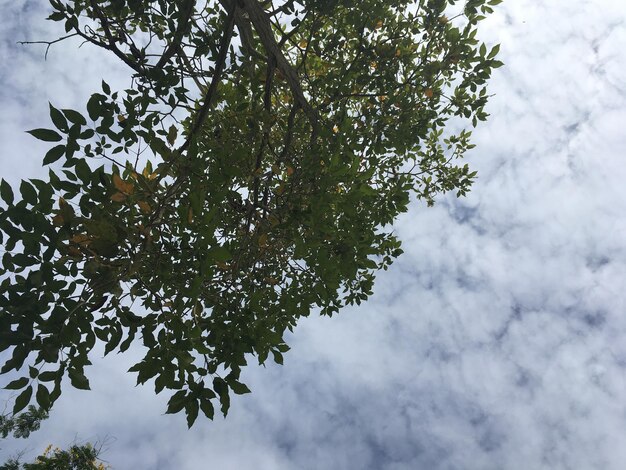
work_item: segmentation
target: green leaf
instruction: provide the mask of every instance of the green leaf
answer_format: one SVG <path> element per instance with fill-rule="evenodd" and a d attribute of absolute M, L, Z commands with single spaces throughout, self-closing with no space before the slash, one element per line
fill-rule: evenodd
<path fill-rule="evenodd" d="M 90 390 L 89 382 L 86 376 L 80 371 L 76 369 L 72 369 L 68 369 L 68 373 L 72 386 L 78 389 L 85 390 Z"/>
<path fill-rule="evenodd" d="M 53 163 L 61 158 L 65 153 L 66 149 L 66 145 L 59 145 L 50 149 L 46 154 L 43 160 L 43 164 L 46 165 Z"/>
<path fill-rule="evenodd" d="M 4 389 L 9 390 L 17 390 L 21 389 L 26 386 L 29 382 L 29 378 L 25 377 L 21 377 L 21 378 L 14 380 L 4 387 Z"/>
<path fill-rule="evenodd" d="M 25 201 L 33 206 L 37 204 L 37 194 L 35 188 L 31 184 L 26 181 L 22 181 L 20 187 L 20 192 L 24 201 Z"/>
<path fill-rule="evenodd" d="M 102 83 L 102 89 L 106 95 L 110 95 L 111 94 L 111 90 L 109 85 L 103 80 Z"/>
<path fill-rule="evenodd" d="M 36 138 L 43 141 L 50 142 L 57 142 L 62 140 L 62 137 L 56 131 L 48 129 L 38 128 L 39 129 L 34 129 L 27 132 Z"/>
<path fill-rule="evenodd" d="M 168 402 L 168 405 L 166 413 L 169 414 L 174 414 L 180 412 L 184 408 L 186 401 L 186 390 L 182 390 L 177 392 L 172 396 Z"/>
<path fill-rule="evenodd" d="M 76 170 L 76 175 L 81 179 L 83 183 L 88 184 L 91 180 L 92 173 L 91 169 L 84 159 L 80 159 L 77 163 L 75 168 Z"/>
<path fill-rule="evenodd" d="M 33 390 L 33 386 L 29 386 L 16 398 L 13 410 L 13 414 L 17 414 L 27 406 L 32 396 Z"/>
<path fill-rule="evenodd" d="M 41 383 L 41 381 L 46 382 L 55 380 L 57 376 L 57 372 L 49 371 L 45 371 L 41 373 L 40 373 L 38 377 L 38 379 Z"/>
<path fill-rule="evenodd" d="M 63 114 L 59 110 L 55 108 L 49 103 L 50 116 L 53 123 L 59 130 L 64 131 L 68 131 L 68 124 L 66 119 Z"/>
<path fill-rule="evenodd" d="M 219 377 L 215 377 L 213 381 L 213 387 L 219 398 L 223 415 L 226 416 L 230 405 L 230 400 L 227 383 L 223 379 Z"/>
<path fill-rule="evenodd" d="M 74 110 L 70 109 L 64 109 L 62 110 L 66 118 L 73 123 L 81 126 L 87 124 L 87 122 L 84 116 L 80 113 Z"/>
<path fill-rule="evenodd" d="M 98 120 L 98 118 L 102 116 L 102 95 L 98 94 L 93 94 L 88 101 L 87 106 L 87 110 L 90 118 L 94 121 Z"/>
<path fill-rule="evenodd" d="M 178 130 L 176 126 L 172 125 L 169 129 L 168 133 L 167 134 L 167 140 L 170 145 L 174 145 L 175 142 L 177 137 Z"/>
<path fill-rule="evenodd" d="M 241 395 L 249 393 L 251 393 L 250 389 L 244 384 L 234 380 L 228 382 L 229 385 L 235 394 Z"/>
<path fill-rule="evenodd" d="M 44 409 L 48 409 L 50 405 L 50 394 L 47 388 L 43 384 L 38 384 L 36 395 L 36 400 L 40 407 Z"/>
<path fill-rule="evenodd" d="M 185 407 L 186 417 L 187 415 L 187 421 L 188 429 L 192 427 L 198 415 L 199 409 L 198 401 L 194 399 L 189 401 Z"/>
<path fill-rule="evenodd" d="M 200 402 L 200 408 L 205 416 L 210 419 L 212 420 L 214 417 L 214 408 L 212 403 L 210 399 L 203 397 Z"/>
<path fill-rule="evenodd" d="M 216 261 L 223 262 L 230 260 L 232 258 L 232 254 L 230 252 L 226 247 L 222 246 L 218 246 L 210 250 L 209 254 L 212 259 Z"/>
<path fill-rule="evenodd" d="M 273 350 L 272 349 L 273 358 L 274 356 L 274 361 L 278 364 L 282 365 L 283 363 L 283 357 L 281 353 L 277 351 Z"/>
<path fill-rule="evenodd" d="M 7 205 L 12 205 L 14 200 L 14 194 L 10 185 L 3 179 L 1 180 L 0 181 L 0 195 Z"/>

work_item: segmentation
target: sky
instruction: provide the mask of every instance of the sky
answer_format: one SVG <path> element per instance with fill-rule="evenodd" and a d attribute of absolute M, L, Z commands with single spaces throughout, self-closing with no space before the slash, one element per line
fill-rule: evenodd
<path fill-rule="evenodd" d="M 500 58 L 507 65 L 495 72 L 490 87 L 489 120 L 474 131 L 475 149 L 466 157 L 479 176 L 468 198 L 440 197 L 432 209 L 416 202 L 394 225 L 405 251 L 389 271 L 379 274 L 373 298 L 332 318 L 303 319 L 287 341 L 292 348 L 282 365 L 248 366 L 241 376 L 253 393 L 235 398 L 227 419 L 201 420 L 189 431 L 183 415 L 163 415 L 168 396 L 155 396 L 151 385 L 135 387 L 135 377 L 125 372 L 138 356 L 132 352 L 95 361 L 89 372 L 92 391 L 65 390 L 49 418 L 28 441 L 7 439 L 0 443 L 0 461 L 24 449 L 33 457 L 50 443 L 63 447 L 75 442 L 102 442 L 102 458 L 114 469 L 191 469 L 202 468 L 279 470 L 548 469 L 626 469 L 626 148 L 626 54 L 626 3 L 621 0 L 505 0 L 480 30 L 480 38 L 490 44 L 502 43 Z M 48 100 L 59 107 L 81 108 L 103 77 L 114 88 L 126 87 L 128 70 L 89 47 L 69 43 L 53 47 L 44 62 L 44 46 L 18 46 L 15 41 L 56 38 L 61 32 L 45 20 L 47 1 L 0 2 L 0 175 L 13 183 L 42 174 L 41 162 L 46 148 L 23 131 L 48 124 Z"/>

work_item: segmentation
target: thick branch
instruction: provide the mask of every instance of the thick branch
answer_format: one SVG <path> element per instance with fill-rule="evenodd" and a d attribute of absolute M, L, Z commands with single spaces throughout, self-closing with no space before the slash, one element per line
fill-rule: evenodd
<path fill-rule="evenodd" d="M 277 43 L 272 30 L 270 18 L 256 0 L 240 0 L 264 46 L 267 53 L 275 59 L 277 68 L 281 71 L 290 87 L 294 97 L 310 121 L 315 133 L 318 126 L 319 117 L 317 112 L 310 104 L 304 94 L 296 71 L 286 59 Z"/>

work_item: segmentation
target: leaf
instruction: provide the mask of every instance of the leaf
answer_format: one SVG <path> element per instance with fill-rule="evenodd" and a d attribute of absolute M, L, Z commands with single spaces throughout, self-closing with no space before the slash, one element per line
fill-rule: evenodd
<path fill-rule="evenodd" d="M 186 390 L 182 390 L 177 392 L 172 396 L 168 402 L 168 406 L 165 414 L 174 414 L 180 412 L 184 408 L 186 400 Z"/>
<path fill-rule="evenodd" d="M 206 417 L 212 420 L 214 417 L 214 408 L 212 403 L 210 399 L 202 397 L 200 403 L 200 408 Z"/>
<path fill-rule="evenodd" d="M 151 206 L 145 201 L 138 201 L 137 204 L 142 212 L 145 214 L 147 214 L 151 212 L 152 210 Z"/>
<path fill-rule="evenodd" d="M 215 377 L 213 381 L 213 388 L 219 397 L 222 412 L 225 417 L 230 406 L 230 399 L 228 391 L 228 387 L 227 383 L 223 379 L 219 377 Z"/>
<path fill-rule="evenodd" d="M 87 124 L 87 122 L 84 116 L 80 113 L 74 110 L 70 109 L 64 109 L 62 110 L 66 118 L 71 122 L 82 126 Z"/>
<path fill-rule="evenodd" d="M 282 365 L 283 363 L 283 357 L 281 353 L 277 351 L 273 350 L 272 349 L 273 358 L 274 356 L 274 361 L 278 364 Z"/>
<path fill-rule="evenodd" d="M 49 103 L 50 116 L 53 123 L 59 130 L 64 131 L 68 131 L 68 123 L 62 112 L 55 108 Z"/>
<path fill-rule="evenodd" d="M 230 387 L 233 391 L 236 394 L 241 395 L 249 393 L 251 393 L 250 389 L 244 384 L 237 381 L 233 380 L 228 382 Z"/>
<path fill-rule="evenodd" d="M 115 173 L 112 177 L 113 183 L 116 189 L 121 192 L 127 195 L 132 195 L 134 192 L 134 184 L 124 181 L 119 175 Z"/>
<path fill-rule="evenodd" d="M 25 181 L 22 181 L 20 187 L 20 192 L 24 201 L 25 201 L 33 206 L 37 204 L 37 194 L 35 188 L 29 183 Z"/>
<path fill-rule="evenodd" d="M 209 254 L 214 261 L 220 262 L 224 262 L 229 260 L 233 257 L 230 252 L 226 247 L 222 246 L 218 246 L 210 250 Z"/>
<path fill-rule="evenodd" d="M 118 193 L 114 193 L 110 198 L 112 201 L 116 202 L 120 202 L 120 203 L 126 200 L 127 196 L 124 194 L 120 192 L 116 192 Z"/>
<path fill-rule="evenodd" d="M 14 200 L 14 194 L 11 187 L 6 181 L 7 180 L 2 179 L 1 181 L 0 179 L 0 195 L 7 205 L 12 205 Z"/>
<path fill-rule="evenodd" d="M 50 142 L 57 142 L 62 140 L 62 137 L 56 131 L 48 129 L 38 128 L 39 129 L 34 129 L 27 132 L 36 138 L 43 141 Z"/>
<path fill-rule="evenodd" d="M 173 146 L 177 138 L 178 130 L 173 124 L 169 129 L 167 136 L 167 140 L 170 145 Z"/>
<path fill-rule="evenodd" d="M 47 388 L 43 384 L 38 384 L 36 395 L 36 400 L 40 407 L 44 409 L 48 409 L 50 405 L 50 394 Z"/>
<path fill-rule="evenodd" d="M 21 378 L 14 380 L 4 387 L 4 389 L 9 390 L 17 390 L 21 389 L 26 386 L 29 382 L 29 378 L 25 377 L 21 377 Z"/>
<path fill-rule="evenodd" d="M 109 85 L 103 80 L 102 83 L 102 89 L 106 95 L 110 95 L 111 94 L 111 90 Z"/>
<path fill-rule="evenodd" d="M 194 399 L 189 401 L 185 407 L 185 410 L 187 418 L 187 422 L 188 428 L 191 428 L 196 420 L 198 415 L 199 409 L 198 401 Z"/>
<path fill-rule="evenodd" d="M 27 406 L 32 396 L 33 390 L 32 386 L 29 386 L 16 398 L 12 413 L 17 414 Z"/>
<path fill-rule="evenodd" d="M 65 153 L 66 149 L 66 145 L 59 145 L 50 149 L 46 154 L 43 160 L 43 164 L 46 165 L 50 164 L 60 159 Z"/>
<path fill-rule="evenodd" d="M 78 389 L 83 390 L 90 390 L 89 382 L 86 376 L 79 370 L 70 368 L 68 369 L 68 373 L 72 386 Z"/>
<path fill-rule="evenodd" d="M 93 94 L 88 101 L 87 106 L 87 110 L 90 118 L 94 121 L 98 120 L 98 118 L 102 116 L 102 102 L 101 104 L 102 95 L 98 94 Z"/>
<path fill-rule="evenodd" d="M 76 164 L 75 168 L 76 172 L 76 175 L 80 178 L 83 183 L 87 184 L 91 181 L 92 177 L 92 170 L 84 159 L 80 159 Z"/>
<path fill-rule="evenodd" d="M 57 373 L 52 371 L 46 371 L 39 374 L 38 379 L 41 383 L 41 381 L 45 382 L 52 381 L 57 377 Z"/>

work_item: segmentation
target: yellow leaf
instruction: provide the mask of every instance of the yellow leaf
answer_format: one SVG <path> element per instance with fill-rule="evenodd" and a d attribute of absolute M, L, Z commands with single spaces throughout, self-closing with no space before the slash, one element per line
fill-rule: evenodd
<path fill-rule="evenodd" d="M 67 251 L 70 256 L 74 258 L 80 258 L 82 257 L 82 253 L 78 248 L 71 246 L 67 248 Z"/>
<path fill-rule="evenodd" d="M 339 132 L 339 129 L 337 125 L 334 125 L 332 130 L 335 134 Z"/>
<path fill-rule="evenodd" d="M 117 192 L 111 196 L 111 200 L 115 202 L 122 202 L 126 200 L 126 195 L 120 192 Z"/>
<path fill-rule="evenodd" d="M 299 47 L 303 49 L 305 49 L 307 47 L 308 43 L 307 41 L 303 39 L 299 43 Z"/>
<path fill-rule="evenodd" d="M 125 182 L 118 174 L 113 174 L 113 183 L 116 189 L 122 193 L 127 194 L 125 195 L 130 195 L 134 193 L 134 187 L 132 183 Z"/>
<path fill-rule="evenodd" d="M 65 222 L 61 214 L 59 213 L 54 216 L 52 220 L 53 225 L 58 227 L 63 226 Z"/>
<path fill-rule="evenodd" d="M 401 50 L 402 49 L 397 48 L 399 49 L 396 49 L 395 55 L 396 57 L 400 57 L 402 53 Z"/>
<path fill-rule="evenodd" d="M 286 170 L 286 172 L 288 176 L 292 176 L 294 174 L 295 170 L 293 167 L 289 166 L 288 166 Z"/>
<path fill-rule="evenodd" d="M 73 242 L 73 243 L 80 244 L 86 244 L 90 241 L 90 237 L 84 234 L 76 234 L 69 240 Z"/>
<path fill-rule="evenodd" d="M 430 99 L 431 98 L 434 96 L 434 91 L 430 88 L 429 88 L 424 91 L 425 96 Z"/>
<path fill-rule="evenodd" d="M 194 210 L 190 207 L 188 210 L 187 219 L 188 223 L 192 224 L 194 216 L 193 211 Z"/>
<path fill-rule="evenodd" d="M 152 210 L 151 206 L 145 201 L 138 201 L 137 203 L 141 211 L 146 214 L 151 212 Z"/>
<path fill-rule="evenodd" d="M 268 235 L 264 233 L 259 236 L 258 243 L 260 247 L 264 247 L 268 245 L 267 244 Z"/>
<path fill-rule="evenodd" d="M 375 27 L 376 30 L 382 28 L 383 25 L 383 21 L 381 20 L 377 20 Z"/>

